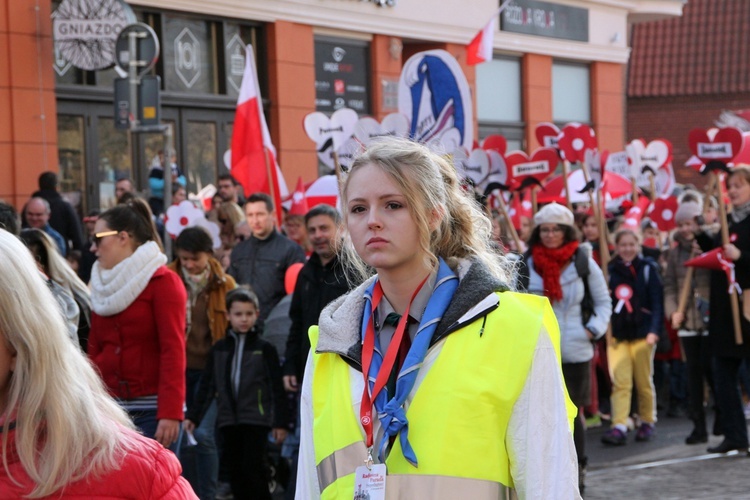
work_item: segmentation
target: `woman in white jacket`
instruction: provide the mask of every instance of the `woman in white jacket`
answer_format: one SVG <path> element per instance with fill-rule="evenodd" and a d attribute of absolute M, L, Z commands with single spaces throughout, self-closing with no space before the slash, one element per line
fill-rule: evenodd
<path fill-rule="evenodd" d="M 573 428 L 579 467 L 579 488 L 583 491 L 586 466 L 584 418 L 580 409 L 591 402 L 591 369 L 590 364 L 594 354 L 594 342 L 605 335 L 612 310 L 612 305 L 607 285 L 602 272 L 590 254 L 590 246 L 580 246 L 572 212 L 564 206 L 555 203 L 544 206 L 534 217 L 535 227 L 529 240 L 529 250 L 524 257 L 525 269 L 521 269 L 522 281 L 528 292 L 549 297 L 560 327 L 563 376 L 571 399 L 580 411 Z"/>

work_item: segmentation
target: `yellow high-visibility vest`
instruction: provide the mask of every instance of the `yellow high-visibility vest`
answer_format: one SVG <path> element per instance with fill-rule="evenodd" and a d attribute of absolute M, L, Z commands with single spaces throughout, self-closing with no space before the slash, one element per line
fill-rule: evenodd
<path fill-rule="evenodd" d="M 525 384 L 541 328 L 546 328 L 560 361 L 558 324 L 547 298 L 504 291 L 498 294 L 499 308 L 446 336 L 439 354 L 418 388 L 406 412 L 409 424 L 409 440 L 418 458 L 418 467 L 412 466 L 404 457 L 397 438 L 385 462 L 387 467 L 386 495 L 388 499 L 451 498 L 504 498 L 508 488 L 514 488 L 505 438 L 513 407 Z M 322 499 L 350 499 L 354 491 L 354 472 L 367 456 L 363 428 L 353 410 L 349 366 L 337 353 L 315 353 L 318 337 L 317 326 L 310 330 L 313 365 L 312 399 L 315 460 Z M 571 426 L 576 410 L 566 395 Z"/>

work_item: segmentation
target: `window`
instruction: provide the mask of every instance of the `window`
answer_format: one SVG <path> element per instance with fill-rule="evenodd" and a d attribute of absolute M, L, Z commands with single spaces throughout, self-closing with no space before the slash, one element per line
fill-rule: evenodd
<path fill-rule="evenodd" d="M 508 143 L 508 151 L 518 150 L 523 148 L 524 125 L 522 111 L 521 66 L 519 58 L 497 56 L 492 60 L 477 66 L 477 114 L 479 125 L 479 142 L 489 135 L 498 134 L 503 135 Z"/>
<path fill-rule="evenodd" d="M 591 119 L 590 110 L 590 71 L 588 65 L 555 61 L 552 68 L 552 86 L 553 118 L 554 122 L 562 124 L 573 122 L 590 123 Z"/>

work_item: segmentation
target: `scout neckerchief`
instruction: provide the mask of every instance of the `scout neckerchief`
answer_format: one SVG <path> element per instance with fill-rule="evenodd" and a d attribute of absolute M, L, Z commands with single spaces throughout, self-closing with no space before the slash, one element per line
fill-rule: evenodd
<path fill-rule="evenodd" d="M 399 372 L 394 396 L 389 395 L 383 390 L 395 361 L 399 346 L 407 326 L 409 309 L 402 315 L 384 358 L 381 352 L 379 339 L 375 332 L 373 315 L 383 295 L 381 285 L 377 280 L 366 291 L 364 296 L 366 301 L 361 331 L 363 344 L 362 365 L 365 382 L 360 411 L 360 419 L 366 434 L 366 444 L 369 450 L 373 444 L 372 406 L 377 410 L 379 420 L 384 431 L 378 452 L 379 460 L 383 464 L 390 438 L 400 434 L 400 442 L 404 456 L 412 465 L 417 466 L 417 458 L 408 440 L 408 423 L 403 406 L 415 383 L 418 371 L 422 364 L 434 333 L 458 286 L 459 280 L 444 261 L 440 259 L 435 286 L 430 297 L 411 347 Z M 424 281 L 413 294 L 409 306 L 422 286 Z"/>

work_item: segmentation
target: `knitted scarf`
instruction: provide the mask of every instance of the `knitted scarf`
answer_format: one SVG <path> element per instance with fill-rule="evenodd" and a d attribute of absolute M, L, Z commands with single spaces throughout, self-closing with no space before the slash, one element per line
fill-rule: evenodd
<path fill-rule="evenodd" d="M 543 283 L 546 297 L 552 302 L 560 301 L 563 295 L 560 283 L 560 278 L 563 267 L 570 261 L 579 246 L 579 241 L 572 241 L 558 248 L 548 248 L 542 245 L 534 245 L 532 248 L 533 266 L 536 271 L 543 279 Z"/>
<path fill-rule="evenodd" d="M 92 310 L 100 316 L 112 316 L 125 310 L 143 291 L 158 268 L 165 264 L 167 259 L 155 242 L 150 241 L 139 246 L 133 254 L 119 263 L 111 269 L 102 269 L 97 260 L 93 265 L 91 277 L 91 298 Z"/>

